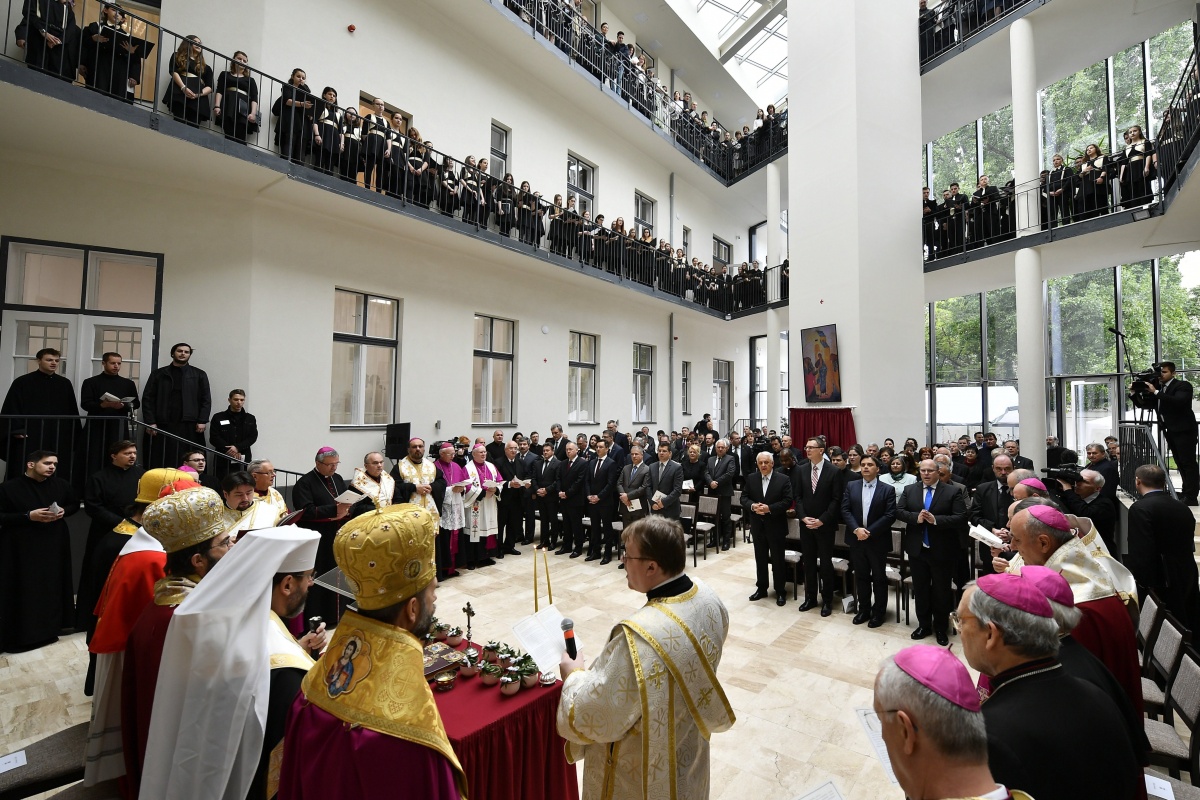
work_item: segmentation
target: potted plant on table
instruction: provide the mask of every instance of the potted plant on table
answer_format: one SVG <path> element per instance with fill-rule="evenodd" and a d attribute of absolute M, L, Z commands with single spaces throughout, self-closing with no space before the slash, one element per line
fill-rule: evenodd
<path fill-rule="evenodd" d="M 506 696 L 513 696 L 521 689 L 521 678 L 517 676 L 506 674 L 499 678 L 500 688 L 502 694 Z"/>
<path fill-rule="evenodd" d="M 479 656 L 473 653 L 467 653 L 464 661 L 460 667 L 459 672 L 460 676 L 464 678 L 470 678 L 479 674 L 481 666 Z"/>
<path fill-rule="evenodd" d="M 499 663 L 499 655 L 502 645 L 498 642 L 493 640 L 483 647 L 483 659 L 489 663 L 494 664 Z"/>
<path fill-rule="evenodd" d="M 480 668 L 481 683 L 486 686 L 492 686 L 499 682 L 503 672 L 499 666 L 493 663 L 483 663 Z"/>
<path fill-rule="evenodd" d="M 439 622 L 433 627 L 434 636 L 435 640 L 441 642 L 445 642 L 449 635 L 451 628 L 450 624 Z"/>
<path fill-rule="evenodd" d="M 532 688 L 537 684 L 541 676 L 536 664 L 531 656 L 526 654 L 514 665 L 517 669 L 524 688 Z"/>
<path fill-rule="evenodd" d="M 456 626 L 449 629 L 446 641 L 447 644 L 452 647 L 458 647 L 462 642 L 464 637 L 462 629 Z"/>

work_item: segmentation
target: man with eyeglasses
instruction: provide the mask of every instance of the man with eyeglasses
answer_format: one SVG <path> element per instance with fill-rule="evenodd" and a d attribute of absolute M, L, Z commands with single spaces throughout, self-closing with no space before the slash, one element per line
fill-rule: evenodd
<path fill-rule="evenodd" d="M 203 447 L 205 443 L 204 433 L 211 414 L 211 395 L 207 373 L 189 363 L 194 350 L 190 344 L 180 342 L 171 347 L 171 363 L 153 371 L 147 379 L 144 390 L 142 410 L 147 434 L 151 437 L 147 462 L 148 468 L 179 465 L 180 454 L 190 443 Z"/>
<path fill-rule="evenodd" d="M 332 548 L 334 537 L 350 515 L 351 504 L 336 500 L 346 489 L 346 482 L 337 472 L 341 458 L 334 448 L 326 446 L 319 449 L 314 458 L 314 469 L 297 479 L 293 489 L 292 499 L 295 510 L 305 510 L 301 519 L 305 527 L 317 531 L 322 537 L 316 560 L 317 577 L 336 567 Z M 312 596 L 310 604 L 314 614 L 320 616 L 332 625 L 336 625 L 343 604 L 341 596 L 322 588 Z"/>
<path fill-rule="evenodd" d="M 166 553 L 165 576 L 155 584 L 153 601 L 143 612 L 129 634 L 123 667 L 121 725 L 128 796 L 136 798 L 139 794 L 160 665 L 169 627 L 177 607 L 235 543 L 225 518 L 225 504 L 217 493 L 202 487 L 169 495 L 150 504 L 142 515 L 142 527 L 163 546 Z"/>
<path fill-rule="evenodd" d="M 207 456 L 204 450 L 189 450 L 183 453 L 180 466 L 178 468 L 188 472 L 194 472 L 193 480 L 202 486 L 221 493 L 221 480 L 207 470 Z"/>
<path fill-rule="evenodd" d="M 260 503 L 264 503 L 274 506 L 279 512 L 281 517 L 289 513 L 289 509 L 281 493 L 274 487 L 276 472 L 270 460 L 255 460 L 250 462 L 247 468 L 254 480 L 255 493 Z"/>
<path fill-rule="evenodd" d="M 729 625 L 729 613 L 715 592 L 702 581 L 685 575 L 686 555 L 683 529 L 677 521 L 653 514 L 631 524 L 621 535 L 627 587 L 646 595 L 647 603 L 614 628 L 613 634 L 588 669 L 581 654 L 573 659 L 564 651 L 560 664 L 563 683 L 557 715 L 557 730 L 566 741 L 569 762 L 585 761 L 582 798 L 606 796 L 624 798 L 647 796 L 707 797 L 709 785 L 709 733 L 727 731 L 736 720 L 716 675 Z M 656 735 L 660 723 L 669 726 L 673 736 Z M 635 687 L 638 698 L 612 687 Z"/>
<path fill-rule="evenodd" d="M 835 534 L 842 515 L 842 503 L 846 481 L 844 473 L 825 458 L 825 442 L 816 436 L 806 440 L 804 449 L 806 461 L 798 463 L 791 475 L 795 508 L 794 513 L 799 519 L 801 545 L 804 553 L 805 581 L 805 599 L 798 608 L 803 613 L 817 606 L 818 577 L 824 588 L 821 616 L 831 616 L 834 586 L 834 572 L 832 562 Z"/>

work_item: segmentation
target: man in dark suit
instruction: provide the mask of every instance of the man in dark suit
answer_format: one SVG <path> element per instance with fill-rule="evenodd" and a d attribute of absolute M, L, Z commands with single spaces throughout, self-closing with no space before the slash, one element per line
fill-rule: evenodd
<path fill-rule="evenodd" d="M 567 446 L 568 441 L 567 437 L 563 435 L 563 430 L 561 424 L 552 424 L 551 431 L 552 438 L 550 443 L 553 445 L 555 456 L 559 461 L 568 461 Z"/>
<path fill-rule="evenodd" d="M 635 443 L 630 450 L 631 462 L 623 467 L 617 483 L 618 506 L 624 528 L 648 514 L 650 498 L 654 491 L 650 465 L 646 464 L 643 457 L 644 449 Z M 630 507 L 635 504 L 640 507 L 636 510 Z M 617 568 L 625 569 L 622 562 Z"/>
<path fill-rule="evenodd" d="M 937 464 L 931 460 L 924 460 L 918 467 L 920 482 L 906 486 L 897 504 L 896 518 L 907 525 L 904 541 L 905 550 L 910 562 L 918 625 L 911 638 L 918 641 L 934 633 L 939 645 L 948 646 L 948 616 L 953 607 L 951 584 L 959 545 L 957 528 L 966 518 L 966 505 L 962 493 L 951 486 L 940 483 Z"/>
<path fill-rule="evenodd" d="M 586 468 L 587 462 L 578 456 L 578 446 L 571 441 L 565 444 L 566 462 L 560 466 L 560 476 L 558 484 L 560 506 L 563 516 L 563 536 L 559 548 L 555 554 L 559 555 L 569 552 L 572 559 L 582 555 L 583 537 L 583 519 L 588 491 Z"/>
<path fill-rule="evenodd" d="M 782 473 L 774 470 L 772 454 L 762 452 L 757 458 L 758 473 L 747 477 L 741 501 L 745 514 L 749 516 L 756 560 L 756 591 L 748 598 L 752 602 L 767 597 L 768 583 L 768 565 L 773 575 L 777 606 L 784 606 L 786 602 L 786 585 L 787 577 L 784 556 L 787 531 L 787 511 L 793 501 L 791 481 Z"/>
<path fill-rule="evenodd" d="M 1116 503 L 1116 492 L 1119 485 L 1119 464 L 1108 457 L 1107 448 L 1100 442 L 1087 445 L 1085 452 L 1088 463 L 1085 468 L 1099 472 L 1103 479 L 1102 495 Z"/>
<path fill-rule="evenodd" d="M 538 546 L 548 549 L 556 547 L 559 539 L 560 524 L 557 519 L 559 482 L 560 471 L 565 465 L 554 456 L 554 443 L 548 442 L 541 447 L 542 457 L 537 460 L 527 474 L 531 480 L 531 497 L 540 517 L 542 531 Z"/>
<path fill-rule="evenodd" d="M 518 444 L 514 441 L 510 441 L 505 446 L 503 455 L 495 465 L 504 481 L 504 487 L 498 499 L 498 537 L 499 551 L 498 556 L 502 558 L 507 554 L 520 555 L 515 545 L 523 536 L 525 489 L 524 481 L 526 477 L 525 465 L 518 457 Z"/>
<path fill-rule="evenodd" d="M 524 537 L 521 543 L 525 545 L 532 545 L 536 526 L 536 505 L 533 494 L 534 490 L 532 482 L 524 491 L 523 509 L 524 525 Z M 518 442 L 518 460 L 524 465 L 526 478 L 531 480 L 533 471 L 540 461 L 541 446 L 535 446 L 530 438 L 522 437 Z"/>
<path fill-rule="evenodd" d="M 1140 498 L 1128 510 L 1128 553 L 1123 561 L 1137 580 L 1139 603 L 1151 591 L 1155 592 L 1169 611 L 1191 630 L 1196 630 L 1200 622 L 1200 577 L 1194 557 L 1195 520 L 1189 509 L 1181 502 L 1166 493 L 1166 474 L 1159 465 L 1148 464 L 1138 467 L 1135 473 L 1135 486 Z"/>
<path fill-rule="evenodd" d="M 715 437 L 713 433 L 709 433 L 704 435 L 703 439 L 699 442 L 700 448 L 700 461 L 706 464 L 715 451 Z"/>
<path fill-rule="evenodd" d="M 608 457 L 614 464 L 618 470 L 628 462 L 628 449 L 616 443 L 613 432 L 605 431 L 601 436 L 608 446 Z"/>
<path fill-rule="evenodd" d="M 591 522 L 588 552 L 585 561 L 601 559 L 600 549 L 603 544 L 603 558 L 601 564 L 606 566 L 611 560 L 611 549 L 616 540 L 612 524 L 616 515 L 616 484 L 621 468 L 609 457 L 608 444 L 612 435 L 608 435 L 596 444 L 596 457 L 587 465 L 588 483 L 588 515 Z"/>
<path fill-rule="evenodd" d="M 650 512 L 674 519 L 678 519 L 680 515 L 680 500 L 683 478 L 681 466 L 671 458 L 671 446 L 661 442 L 658 449 L 658 462 L 650 466 L 650 471 L 652 484 L 649 491 L 650 497 Z M 653 499 L 658 492 L 662 495 L 657 501 Z"/>
<path fill-rule="evenodd" d="M 1034 470 L 1034 463 L 1031 459 L 1020 454 L 1019 442 L 1010 439 L 1005 441 L 1003 445 L 1003 452 L 1010 458 L 1013 469 L 1017 469 Z"/>
<path fill-rule="evenodd" d="M 850 551 L 858 610 L 852 621 L 856 626 L 868 621 L 868 627 L 875 628 L 882 626 L 886 614 L 888 597 L 887 578 L 885 570 L 887 556 L 892 544 L 891 525 L 895 518 L 896 501 L 893 486 L 877 481 L 881 468 L 877 456 L 863 456 L 860 464 L 862 480 L 851 485 L 843 494 L 841 505 L 841 516 L 846 528 L 845 541 Z"/>
<path fill-rule="evenodd" d="M 1053 436 L 1046 436 L 1046 443 L 1047 448 L 1046 457 L 1046 467 L 1053 467 L 1058 466 L 1062 461 L 1061 457 L 1065 448 L 1059 444 L 1057 437 Z"/>
<path fill-rule="evenodd" d="M 612 420 L 607 420 L 606 431 L 612 435 L 613 443 L 622 449 L 623 453 L 627 453 L 630 446 L 630 440 L 627 434 L 618 430 L 616 421 Z"/>
<path fill-rule="evenodd" d="M 842 515 L 842 502 L 845 485 L 845 474 L 824 458 L 825 448 L 821 439 L 813 437 L 805 442 L 806 459 L 795 466 L 792 473 L 793 495 L 796 502 L 795 514 L 798 518 L 805 571 L 805 598 L 799 608 L 802 613 L 817 606 L 819 559 L 820 581 L 823 586 L 822 616 L 829 616 L 832 612 L 834 573 L 832 562 L 835 534 Z M 746 482 L 754 482 L 751 476 Z"/>
<path fill-rule="evenodd" d="M 1007 481 L 1009 475 L 1013 470 L 1012 460 L 1006 455 L 996 455 L 992 462 L 993 480 L 982 482 L 977 486 L 972 507 L 969 513 L 970 522 L 1004 538 L 1008 532 L 1008 512 L 1013 500 Z M 986 545 L 977 542 L 972 545 L 978 548 L 982 574 L 989 574 L 993 572 L 991 551 Z"/>
<path fill-rule="evenodd" d="M 716 517 L 716 526 L 713 539 L 706 543 L 707 548 L 720 546 L 722 551 L 729 549 L 732 536 L 731 503 L 734 489 L 733 484 L 736 474 L 734 458 L 728 454 L 729 440 L 722 438 L 716 442 L 714 454 L 707 461 L 704 480 L 708 493 L 718 498 L 718 507 Z"/>
<path fill-rule="evenodd" d="M 1196 457 L 1198 430 L 1197 420 L 1192 409 L 1193 387 L 1189 382 L 1175 377 L 1175 364 L 1171 362 L 1162 362 L 1159 367 L 1161 388 L 1150 383 L 1149 389 L 1155 398 L 1159 421 L 1181 477 L 1183 502 L 1188 506 L 1197 506 L 1200 492 L 1200 470 Z"/>
<path fill-rule="evenodd" d="M 736 432 L 732 432 L 729 437 L 729 454 L 734 462 L 734 478 L 733 485 L 735 489 L 740 490 L 743 485 L 746 473 L 747 461 L 753 462 L 753 455 L 744 450 L 741 436 Z"/>

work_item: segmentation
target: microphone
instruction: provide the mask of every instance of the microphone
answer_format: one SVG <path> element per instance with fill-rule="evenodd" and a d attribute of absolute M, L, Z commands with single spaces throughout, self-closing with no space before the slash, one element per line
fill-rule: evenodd
<path fill-rule="evenodd" d="M 1114 327 L 1108 327 L 1107 331 L 1119 337 L 1123 337 L 1124 335 L 1123 333 Z"/>
<path fill-rule="evenodd" d="M 577 652 L 573 629 L 573 621 L 568 618 L 564 618 L 561 623 L 561 628 L 564 633 L 567 654 L 573 659 L 577 659 Z"/>

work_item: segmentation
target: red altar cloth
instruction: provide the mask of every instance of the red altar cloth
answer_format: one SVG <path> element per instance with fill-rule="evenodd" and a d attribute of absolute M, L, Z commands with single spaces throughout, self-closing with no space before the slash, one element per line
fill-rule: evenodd
<path fill-rule="evenodd" d="M 502 696 L 498 685 L 484 686 L 479 675 L 465 679 L 459 676 L 453 689 L 447 692 L 433 691 L 450 742 L 466 773 L 470 800 L 578 800 L 579 794 L 576 767 L 566 761 L 563 740 L 556 731 L 556 712 L 562 687 L 561 681 L 550 687 L 523 688 L 513 697 Z"/>

